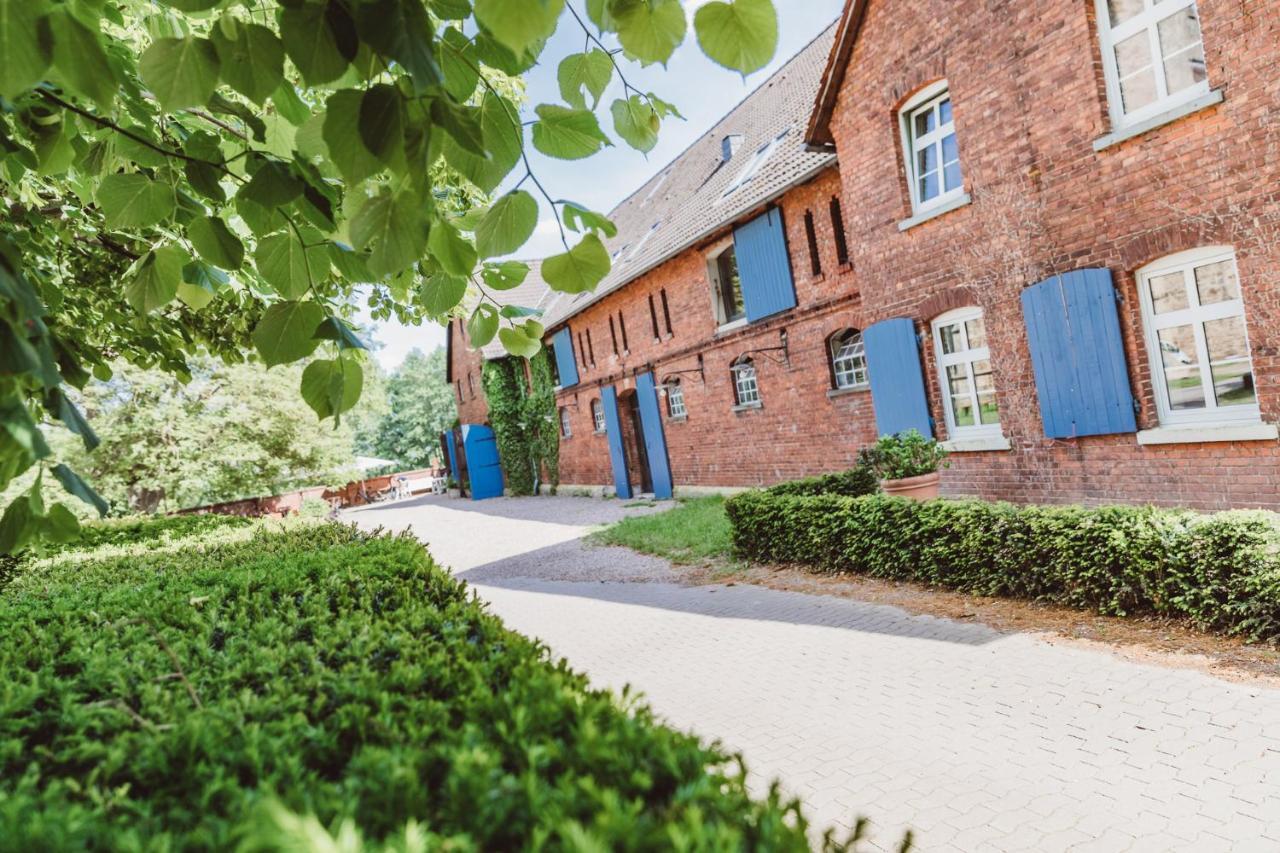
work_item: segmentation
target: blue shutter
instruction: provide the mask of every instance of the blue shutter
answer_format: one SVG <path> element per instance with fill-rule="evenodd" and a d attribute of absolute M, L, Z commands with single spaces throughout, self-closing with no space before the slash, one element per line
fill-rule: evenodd
<path fill-rule="evenodd" d="M 1025 289 L 1021 296 L 1045 436 L 1053 438 L 1136 432 L 1136 423 L 1111 275 L 1109 269 L 1083 269 L 1058 276 Z"/>
<path fill-rule="evenodd" d="M 607 441 L 609 446 L 615 487 L 617 496 L 628 500 L 632 495 L 623 443 L 615 388 L 611 386 L 601 388 L 601 400 L 605 416 Z"/>
<path fill-rule="evenodd" d="M 734 231 L 735 254 L 741 281 L 744 306 L 748 320 L 752 322 L 794 307 L 797 303 L 780 209 L 773 208 Z"/>
<path fill-rule="evenodd" d="M 570 329 L 566 326 L 554 335 L 552 342 L 561 387 L 570 387 L 576 385 L 579 380 Z"/>
<path fill-rule="evenodd" d="M 654 495 L 658 499 L 670 499 L 673 495 L 673 485 L 659 404 L 652 371 L 636 376 L 637 399 Z"/>
<path fill-rule="evenodd" d="M 468 466 L 468 471 L 473 501 L 502 496 L 504 492 L 504 483 L 496 443 L 496 438 L 492 429 L 484 425 L 464 424 L 461 428 L 463 436 L 463 443 Z"/>
<path fill-rule="evenodd" d="M 909 318 L 894 318 L 877 323 L 867 328 L 863 334 L 868 373 L 878 432 L 884 437 L 916 428 L 924 436 L 932 436 L 933 432 L 928 406 L 914 324 Z"/>

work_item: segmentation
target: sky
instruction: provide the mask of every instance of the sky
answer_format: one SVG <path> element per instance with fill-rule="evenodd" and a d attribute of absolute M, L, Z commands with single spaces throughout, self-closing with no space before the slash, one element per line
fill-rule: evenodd
<path fill-rule="evenodd" d="M 630 85 L 643 91 L 650 91 L 676 106 L 685 119 L 664 121 L 657 146 L 646 156 L 624 144 L 613 132 L 607 106 L 623 92 L 616 75 L 597 110 L 603 128 L 616 144 L 585 160 L 565 161 L 544 157 L 528 144 L 533 171 L 553 198 L 572 200 L 590 209 L 606 213 L 664 167 L 839 16 L 843 0 L 774 0 L 779 10 L 779 45 L 771 65 L 745 78 L 708 60 L 698 47 L 692 25 L 693 11 L 706 0 L 685 0 L 690 19 L 688 37 L 664 68 L 657 64 L 644 69 L 617 56 Z M 573 18 L 566 14 L 543 54 L 544 62 L 527 73 L 528 100 L 522 112 L 529 120 L 537 103 L 561 103 L 555 67 L 563 56 L 583 50 L 585 37 Z M 444 344 L 444 328 L 437 326 L 406 327 L 394 322 L 373 324 L 379 362 L 388 371 L 395 369 L 413 348 L 429 351 Z M 516 254 L 520 257 L 542 257 L 562 251 L 553 212 L 542 200 L 541 220 L 531 240 Z M 507 181 L 512 185 L 524 175 L 518 168 Z M 612 49 L 617 41 L 605 40 Z"/>

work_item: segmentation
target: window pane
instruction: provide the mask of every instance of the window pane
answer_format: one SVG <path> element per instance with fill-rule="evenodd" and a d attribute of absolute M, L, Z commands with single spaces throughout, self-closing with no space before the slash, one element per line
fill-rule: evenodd
<path fill-rule="evenodd" d="M 1155 74 L 1152 64 L 1148 31 L 1144 30 L 1116 44 L 1115 51 L 1123 105 L 1126 112 L 1131 112 L 1153 103 L 1157 96 Z"/>
<path fill-rule="evenodd" d="M 936 171 L 939 165 L 938 160 L 938 147 L 934 144 L 930 144 L 917 152 L 917 166 L 918 174 L 923 176 L 927 173 Z"/>
<path fill-rule="evenodd" d="M 1160 21 L 1157 26 L 1164 64 L 1168 93 L 1173 94 L 1203 81 L 1207 78 L 1199 23 L 1196 8 L 1193 4 Z"/>
<path fill-rule="evenodd" d="M 924 176 L 920 180 L 920 195 L 921 201 L 927 201 L 933 199 L 939 194 L 940 190 L 939 174 L 934 172 Z"/>
<path fill-rule="evenodd" d="M 1251 363 L 1247 360 L 1213 364 L 1211 370 L 1216 401 L 1219 406 L 1246 405 L 1257 405 Z"/>
<path fill-rule="evenodd" d="M 923 136 L 935 129 L 936 123 L 934 111 L 931 108 L 916 115 L 914 120 L 915 136 L 918 138 Z"/>
<path fill-rule="evenodd" d="M 1234 359 L 1248 358 L 1248 351 L 1243 316 L 1235 316 L 1205 322 L 1204 327 L 1209 359 L 1211 363 Z"/>
<path fill-rule="evenodd" d="M 1207 305 L 1240 298 L 1239 282 L 1236 276 L 1235 265 L 1231 259 L 1195 268 L 1194 274 L 1199 301 L 1203 305 Z"/>
<path fill-rule="evenodd" d="M 985 325 L 984 318 L 980 316 L 966 321 L 965 326 L 966 330 L 968 349 L 977 349 L 988 346 L 985 335 Z"/>
<path fill-rule="evenodd" d="M 984 359 L 973 362 L 974 380 L 977 389 L 980 394 L 994 393 L 994 381 L 993 374 L 989 360 Z"/>
<path fill-rule="evenodd" d="M 952 107 L 950 99 L 948 98 L 939 104 L 939 121 L 940 125 L 945 125 L 952 122 Z"/>
<path fill-rule="evenodd" d="M 1143 11 L 1143 0 L 1108 0 L 1107 5 L 1112 26 L 1122 23 Z"/>
<path fill-rule="evenodd" d="M 956 427 L 972 426 L 976 424 L 975 415 L 972 398 L 967 395 L 959 397 L 952 397 L 951 402 L 953 418 Z"/>
<path fill-rule="evenodd" d="M 953 162 L 959 160 L 958 147 L 956 135 L 952 133 L 943 138 L 941 143 L 942 149 L 942 160 L 944 164 Z"/>
<path fill-rule="evenodd" d="M 948 393 L 953 396 L 958 395 L 968 395 L 970 391 L 970 386 L 967 371 L 965 365 L 948 365 L 946 368 L 946 373 L 948 385 Z"/>
<path fill-rule="evenodd" d="M 951 163 L 945 167 L 943 174 L 944 178 L 944 191 L 950 191 L 956 189 L 962 186 L 963 180 L 959 163 Z"/>
<path fill-rule="evenodd" d="M 1149 286 L 1154 314 L 1160 314 L 1187 308 L 1189 304 L 1183 271 L 1152 277 L 1149 281 Z"/>
<path fill-rule="evenodd" d="M 1199 367 L 1193 327 L 1186 325 L 1160 330 L 1158 336 L 1170 408 L 1176 410 L 1203 408 L 1205 404 L 1201 375 Z"/>
<path fill-rule="evenodd" d="M 940 327 L 939 334 L 942 344 L 942 349 L 944 354 L 949 354 L 957 352 L 960 348 L 962 343 L 959 324 L 952 324 Z"/>
<path fill-rule="evenodd" d="M 979 415 L 982 424 L 987 425 L 999 424 L 999 414 L 994 393 L 979 395 Z"/>
<path fill-rule="evenodd" d="M 1166 87 L 1169 93 L 1173 94 L 1194 86 L 1207 79 L 1206 66 L 1202 48 L 1197 45 L 1164 60 L 1164 67 L 1166 78 Z"/>

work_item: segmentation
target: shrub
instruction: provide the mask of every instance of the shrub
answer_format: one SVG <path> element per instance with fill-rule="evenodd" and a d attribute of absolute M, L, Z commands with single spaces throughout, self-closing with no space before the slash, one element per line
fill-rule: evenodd
<path fill-rule="evenodd" d="M 868 468 L 874 475 L 882 479 L 894 480 L 930 474 L 949 464 L 945 460 L 948 452 L 934 439 L 923 435 L 914 428 L 898 434 L 880 437 L 874 446 L 860 450 L 859 459 L 860 466 Z"/>
<path fill-rule="evenodd" d="M 405 841 L 405 849 L 807 849 L 805 824 L 795 803 L 783 803 L 776 792 L 757 802 L 747 795 L 741 767 L 716 748 L 659 724 L 645 704 L 594 689 L 539 643 L 510 631 L 410 538 L 365 534 L 338 524 L 295 521 L 254 524 L 206 519 L 158 524 L 160 531 L 192 524 L 193 536 L 119 557 L 118 544 L 42 561 L 13 581 L 0 606 L 0 849 L 194 850 L 303 848 L 299 835 L 345 826 L 372 844 Z"/>
<path fill-rule="evenodd" d="M 1018 506 L 972 500 L 913 501 L 889 497 L 789 496 L 753 490 L 726 501 L 737 556 L 754 561 L 805 564 L 819 571 L 918 581 L 982 595 L 1009 596 L 1061 604 L 1113 615 L 1154 615 L 1187 618 L 1198 626 L 1257 639 L 1280 639 L 1280 515 L 1250 510 L 1201 515 L 1189 511 L 1126 506 L 1084 507 Z"/>
<path fill-rule="evenodd" d="M 333 509 L 327 500 L 316 497 L 309 497 L 304 499 L 301 503 L 299 511 L 299 515 L 305 518 L 312 518 L 317 519 L 327 517 Z"/>
<path fill-rule="evenodd" d="M 875 475 L 867 466 L 860 465 L 846 471 L 781 483 L 766 489 L 770 494 L 795 496 L 832 494 L 853 497 L 879 492 L 879 485 Z"/>

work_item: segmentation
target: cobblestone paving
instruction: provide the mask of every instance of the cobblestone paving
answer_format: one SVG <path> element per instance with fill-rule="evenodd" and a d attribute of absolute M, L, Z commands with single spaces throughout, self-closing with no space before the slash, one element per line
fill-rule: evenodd
<path fill-rule="evenodd" d="M 513 628 L 541 638 L 599 685 L 639 687 L 667 721 L 743 751 L 758 787 L 775 777 L 804 800 L 816 823 L 848 826 L 858 813 L 871 818 L 874 843 L 891 850 L 906 827 L 914 828 L 918 850 L 1080 851 L 1280 851 L 1280 691 L 1220 681 L 1199 672 L 1134 664 L 1097 651 L 1053 645 L 1035 637 L 998 633 L 984 626 L 909 614 L 888 606 L 746 586 L 680 587 L 665 563 L 620 549 L 588 547 L 577 540 L 589 527 L 633 512 L 614 502 L 579 499 L 501 500 L 478 504 L 431 499 L 359 513 L 360 523 L 414 528 L 439 558 L 469 580 Z"/>

